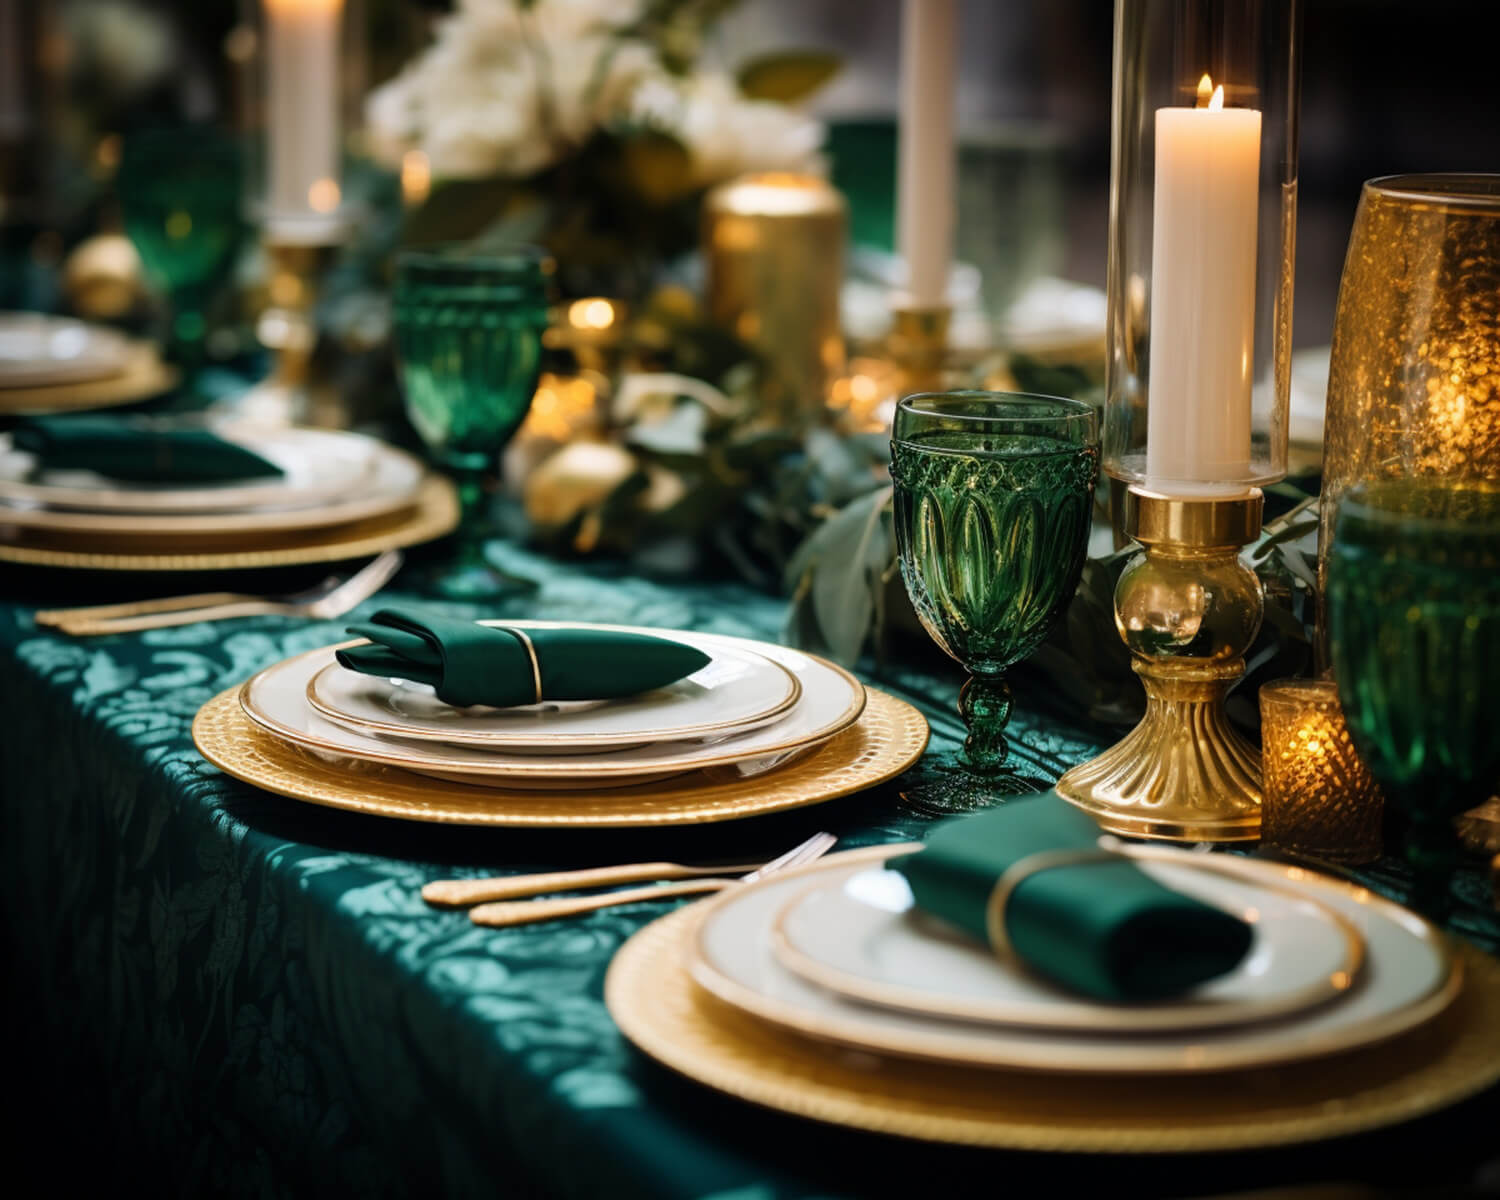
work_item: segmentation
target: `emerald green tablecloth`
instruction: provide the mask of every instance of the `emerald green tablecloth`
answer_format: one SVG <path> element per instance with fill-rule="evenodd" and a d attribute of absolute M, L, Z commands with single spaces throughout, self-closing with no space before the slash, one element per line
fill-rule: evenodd
<path fill-rule="evenodd" d="M 78 641 L 35 628 L 25 604 L 65 600 L 56 582 L 14 571 L 0 576 L 0 769 L 9 1095 L 23 1110 L 6 1122 L 10 1171 L 31 1164 L 60 1195 L 84 1175 L 149 1183 L 157 1194 L 686 1197 L 744 1200 L 830 1195 L 1026 1195 L 1043 1186 L 1060 1194 L 1200 1195 L 1280 1182 L 1349 1178 L 1383 1181 L 1467 1179 L 1493 1145 L 1494 1098 L 1398 1133 L 1287 1153 L 1136 1161 L 991 1153 L 914 1145 L 765 1114 L 674 1077 L 637 1056 L 616 1032 L 600 998 L 604 971 L 617 946 L 668 903 L 507 930 L 485 930 L 421 902 L 420 884 L 437 877 L 651 858 L 748 858 L 775 853 L 821 827 L 840 833 L 844 847 L 919 837 L 927 820 L 903 809 L 893 786 L 777 818 L 671 832 L 541 833 L 437 827 L 367 818 L 279 798 L 223 777 L 192 749 L 188 727 L 200 703 L 278 658 L 339 639 L 344 623 L 267 618 Z M 543 582 L 536 597 L 490 611 L 448 606 L 455 615 L 561 617 L 776 637 L 782 603 L 729 585 L 682 587 L 623 577 L 614 568 L 561 567 L 516 551 L 506 565 Z M 1023 693 L 1014 720 L 1016 754 L 1048 778 L 1098 749 L 1101 733 L 1067 729 Z M 919 704 L 931 719 L 937 753 L 956 747 L 955 678 L 936 654 L 889 667 L 877 682 Z M 399 583 L 355 615 L 416 596 Z M 1441 1129 L 1440 1155 L 1414 1149 Z"/>

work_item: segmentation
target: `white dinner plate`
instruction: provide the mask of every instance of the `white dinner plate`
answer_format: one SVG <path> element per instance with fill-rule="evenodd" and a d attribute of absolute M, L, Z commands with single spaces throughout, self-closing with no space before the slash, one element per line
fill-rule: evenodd
<path fill-rule="evenodd" d="M 904 876 L 879 866 L 828 875 L 791 899 L 772 924 L 772 946 L 778 960 L 795 974 L 856 1001 L 949 1019 L 1105 1033 L 1206 1029 L 1282 1016 L 1345 996 L 1358 977 L 1364 954 L 1362 941 L 1350 923 L 1306 892 L 1196 868 L 1201 855 L 1180 862 L 1140 864 L 1143 870 L 1165 886 L 1250 921 L 1255 936 L 1250 950 L 1236 969 L 1166 1002 L 1111 1004 L 1085 1001 L 918 911 Z"/>
<path fill-rule="evenodd" d="M 270 429 L 228 424 L 214 426 L 216 432 L 264 457 L 282 470 L 282 477 L 209 484 L 158 484 L 120 481 L 86 470 L 38 470 L 35 456 L 12 446 L 9 435 L 0 435 L 0 499 L 12 504 L 95 513 L 127 513 L 164 516 L 307 508 L 350 493 L 373 480 L 378 462 L 387 448 L 375 439 L 355 433 L 297 428 Z"/>
<path fill-rule="evenodd" d="M 325 528 L 394 514 L 414 504 L 427 470 L 420 461 L 403 451 L 370 439 L 368 473 L 340 489 L 338 494 L 313 500 L 305 507 L 252 507 L 223 512 L 141 513 L 79 511 L 26 506 L 12 499 L 0 507 L 0 529 L 8 527 L 80 534 L 109 535 L 125 550 L 131 542 L 151 542 L 164 536 L 221 538 L 226 535 L 265 535 Z"/>
<path fill-rule="evenodd" d="M 442 702 L 431 687 L 406 681 L 376 678 L 333 664 L 320 670 L 307 685 L 308 705 L 330 721 L 359 733 L 511 753 L 573 754 L 624 749 L 651 743 L 724 738 L 774 722 L 796 705 L 802 686 L 790 670 L 744 647 L 698 642 L 689 635 L 676 638 L 701 648 L 712 660 L 695 673 L 661 688 L 612 700 L 528 705 L 505 708 L 478 706 L 459 708 Z"/>
<path fill-rule="evenodd" d="M 1211 1029 L 1112 1034 L 980 1024 L 899 1011 L 850 1000 L 788 971 L 774 954 L 772 932 L 781 910 L 812 883 L 851 874 L 850 859 L 842 856 L 726 891 L 708 901 L 687 964 L 694 980 L 717 998 L 755 1018 L 814 1039 L 875 1053 L 972 1066 L 1102 1074 L 1153 1074 L 1238 1069 L 1303 1060 L 1371 1044 L 1398 1035 L 1434 1017 L 1450 1003 L 1461 985 L 1461 969 L 1439 932 L 1421 918 L 1357 886 L 1295 867 L 1225 854 L 1205 855 L 1195 869 L 1217 870 L 1232 878 L 1277 888 L 1294 887 L 1352 923 L 1365 945 L 1365 967 L 1341 1000 L 1277 1019 Z M 1141 861 L 1170 862 L 1192 851 L 1130 845 L 1124 852 Z M 919 848 L 902 844 L 858 861 L 857 871 L 879 859 Z"/>
<path fill-rule="evenodd" d="M 520 754 L 489 751 L 367 735 L 332 723 L 311 708 L 305 695 L 312 678 L 334 661 L 337 648 L 361 644 L 358 640 L 315 650 L 271 666 L 250 679 L 240 691 L 241 706 L 252 721 L 279 738 L 321 754 L 387 765 L 482 786 L 487 779 L 497 786 L 524 787 L 531 781 L 570 781 L 577 786 L 617 786 L 780 755 L 824 741 L 854 723 L 864 709 L 865 692 L 859 681 L 834 663 L 790 649 L 742 638 L 645 628 L 598 625 L 589 627 L 636 633 L 674 636 L 704 648 L 737 647 L 762 655 L 790 671 L 802 687 L 799 701 L 779 720 L 746 733 L 715 740 L 649 744 L 620 750 L 567 754 Z M 497 621 L 486 623 L 524 628 L 567 626 L 567 622 Z"/>
<path fill-rule="evenodd" d="M 85 382 L 120 374 L 128 360 L 128 343 L 124 336 L 111 329 L 68 318 L 36 313 L 0 312 L 0 387 L 39 387 Z"/>

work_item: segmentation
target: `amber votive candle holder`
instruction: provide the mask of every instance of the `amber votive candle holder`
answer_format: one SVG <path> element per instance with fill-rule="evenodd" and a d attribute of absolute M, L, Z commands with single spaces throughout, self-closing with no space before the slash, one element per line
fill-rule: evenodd
<path fill-rule="evenodd" d="M 1345 723 L 1333 680 L 1289 679 L 1266 684 L 1258 692 L 1262 725 L 1263 794 L 1261 844 L 1300 855 L 1346 864 L 1367 863 L 1381 855 L 1382 792 L 1356 753 Z"/>

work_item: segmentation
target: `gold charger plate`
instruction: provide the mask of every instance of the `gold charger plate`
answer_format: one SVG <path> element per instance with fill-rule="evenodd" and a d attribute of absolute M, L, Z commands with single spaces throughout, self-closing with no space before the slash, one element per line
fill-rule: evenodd
<path fill-rule="evenodd" d="M 1322 1140 L 1401 1122 L 1456 1103 L 1500 1079 L 1500 963 L 1464 944 L 1455 948 L 1467 975 L 1462 993 L 1442 1015 L 1414 1032 L 1373 1047 L 1285 1067 L 1179 1076 L 1081 1076 L 943 1066 L 849 1051 L 780 1031 L 717 1000 L 693 983 L 684 965 L 707 906 L 694 905 L 653 922 L 628 940 L 613 959 L 605 981 L 605 1003 L 624 1035 L 646 1054 L 680 1074 L 742 1100 L 813 1120 L 926 1141 L 1033 1151 L 1108 1153 L 1206 1152 L 1262 1148 Z"/>
<path fill-rule="evenodd" d="M 126 365 L 119 373 L 86 382 L 27 387 L 0 388 L 0 415 L 39 415 L 96 409 L 130 404 L 163 394 L 176 386 L 180 377 L 178 370 L 162 361 L 154 347 L 137 341 L 131 345 Z"/>
<path fill-rule="evenodd" d="M 71 569 L 145 572 L 222 571 L 323 563 L 373 556 L 384 551 L 431 541 L 452 531 L 459 521 L 459 504 L 454 486 L 443 477 L 429 474 L 410 507 L 391 517 L 308 531 L 295 531 L 248 542 L 237 536 L 222 548 L 202 549 L 202 539 L 179 539 L 163 536 L 153 552 L 128 553 L 92 548 L 91 542 L 80 543 L 67 536 L 31 531 L 12 541 L 0 543 L 0 562 Z"/>
<path fill-rule="evenodd" d="M 635 787 L 558 791 L 509 790 L 446 782 L 402 770 L 305 752 L 264 732 L 243 713 L 236 686 L 219 694 L 201 708 L 192 726 L 193 740 L 204 757 L 231 776 L 293 799 L 375 815 L 428 822 L 491 826 L 566 827 L 624 827 L 692 824 L 738 819 L 816 804 L 859 791 L 896 776 L 919 758 L 930 736 L 926 720 L 913 706 L 887 694 L 868 688 L 866 710 L 855 724 L 787 766 L 745 780 L 695 773 Z"/>

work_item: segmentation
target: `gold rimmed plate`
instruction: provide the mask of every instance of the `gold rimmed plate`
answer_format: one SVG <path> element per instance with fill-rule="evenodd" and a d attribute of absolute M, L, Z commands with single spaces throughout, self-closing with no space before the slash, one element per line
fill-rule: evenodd
<path fill-rule="evenodd" d="M 281 477 L 208 484 L 125 482 L 84 470 L 48 470 L 31 453 L 13 447 L 9 435 L 0 434 L 0 499 L 14 506 L 96 513 L 131 513 L 154 517 L 301 508 L 324 505 L 377 482 L 377 460 L 398 452 L 374 438 L 350 432 L 301 428 L 264 428 L 231 420 L 213 424 L 213 432 L 254 452 L 281 469 Z M 183 426 L 182 418 L 137 418 L 142 428 Z M 380 514 L 375 510 L 355 516 Z"/>
<path fill-rule="evenodd" d="M 108 327 L 89 324 L 76 319 L 35 312 L 0 312 L 0 389 L 48 387 L 88 382 L 120 375 L 128 360 L 129 344 L 123 335 Z"/>
<path fill-rule="evenodd" d="M 1228 1151 L 1315 1142 L 1405 1121 L 1460 1101 L 1500 1078 L 1500 964 L 1469 947 L 1456 950 L 1468 983 L 1445 1012 L 1381 1046 L 1378 1053 L 1357 1052 L 1320 1059 L 1316 1067 L 1270 1068 L 1229 1073 L 1085 1076 L 985 1069 L 855 1053 L 802 1036 L 724 1003 L 695 984 L 685 967 L 707 907 L 699 903 L 654 922 L 628 940 L 611 962 L 605 984 L 606 1005 L 624 1035 L 640 1050 L 673 1071 L 734 1098 L 808 1119 L 884 1134 L 943 1143 L 1034 1151 L 1143 1154 Z M 877 862 L 891 851 L 889 847 L 830 856 L 832 863 Z"/>
<path fill-rule="evenodd" d="M 826 740 L 856 722 L 866 703 L 865 688 L 853 675 L 829 661 L 775 644 L 702 633 L 702 645 L 737 647 L 759 654 L 786 669 L 800 683 L 801 695 L 796 705 L 777 721 L 742 734 L 701 742 L 653 743 L 617 750 L 558 753 L 556 749 L 523 754 L 375 736 L 332 723 L 309 707 L 307 687 L 335 658 L 336 650 L 361 643 L 357 640 L 311 651 L 271 666 L 245 682 L 240 700 L 248 717 L 271 734 L 311 751 L 390 766 L 445 779 L 470 779 L 477 784 L 517 787 L 532 781 L 585 781 L 591 785 L 624 780 L 634 782 L 779 755 Z M 601 625 L 593 628 L 644 634 L 661 634 L 661 629 Z M 522 628 L 542 626 L 559 627 L 567 622 L 498 622 Z"/>
<path fill-rule="evenodd" d="M 1341 999 L 1358 983 L 1364 960 L 1363 940 L 1348 920 L 1316 898 L 1290 885 L 1244 879 L 1216 870 L 1204 855 L 1177 856 L 1168 862 L 1141 861 L 1141 869 L 1164 886 L 1246 920 L 1254 931 L 1252 947 L 1235 969 L 1181 995 L 1153 1003 L 1111 1004 L 1085 1001 L 918 911 L 905 878 L 879 864 L 823 874 L 776 913 L 771 929 L 772 950 L 780 964 L 802 978 L 856 1002 L 949 1020 L 1101 1034 L 1180 1032 L 1270 1020 Z"/>
<path fill-rule="evenodd" d="M 315 673 L 306 687 L 308 706 L 332 723 L 362 734 L 512 753 L 561 753 L 604 752 L 655 743 L 719 739 L 743 733 L 779 720 L 799 702 L 803 688 L 796 674 L 753 649 L 694 632 L 656 631 L 656 635 L 683 642 L 709 655 L 709 663 L 688 677 L 662 688 L 617 700 L 517 706 L 455 708 L 442 702 L 431 688 L 357 673 L 332 662 Z"/>
<path fill-rule="evenodd" d="M 817 804 L 869 788 L 896 776 L 920 757 L 928 738 L 928 724 L 915 708 L 887 694 L 870 689 L 864 712 L 852 726 L 772 772 L 736 779 L 729 769 L 689 773 L 669 782 L 637 788 L 580 788 L 564 792 L 512 790 L 440 782 L 390 767 L 304 751 L 262 730 L 244 714 L 236 687 L 213 698 L 198 713 L 191 728 L 194 742 L 206 759 L 235 778 L 292 799 L 364 814 L 433 823 L 500 827 L 610 828 L 685 825 L 742 819 Z"/>
<path fill-rule="evenodd" d="M 14 538 L 0 542 L 0 561 L 21 565 L 74 570 L 140 572 L 235 571 L 338 562 L 376 555 L 386 550 L 421 544 L 449 534 L 457 525 L 460 512 L 455 488 L 447 479 L 428 474 L 407 510 L 388 518 L 323 529 L 289 532 L 257 538 L 234 538 L 221 545 L 204 544 L 203 540 L 163 536 L 123 552 L 115 549 L 111 539 L 82 539 L 54 532 L 18 531 Z"/>
<path fill-rule="evenodd" d="M 102 378 L 80 382 L 45 386 L 0 387 L 0 415 L 44 415 L 54 413 L 85 411 L 131 404 L 164 394 L 176 386 L 180 377 L 178 370 L 163 362 L 153 346 L 134 341 L 129 346 L 123 367 L 118 373 Z"/>
<path fill-rule="evenodd" d="M 370 477 L 351 487 L 355 494 L 304 507 L 260 509 L 209 513 L 178 512 L 166 513 L 83 511 L 12 504 L 0 505 L 0 536 L 31 532 L 98 541 L 107 540 L 112 547 L 128 550 L 167 538 L 206 549 L 227 548 L 237 539 L 260 541 L 387 517 L 410 509 L 428 472 L 415 457 L 399 449 L 372 442 L 373 463 Z"/>
<path fill-rule="evenodd" d="M 984 1025 L 860 1003 L 830 991 L 785 969 L 772 950 L 772 930 L 782 909 L 819 874 L 842 869 L 835 858 L 795 872 L 780 873 L 751 887 L 727 891 L 706 904 L 688 965 L 692 978 L 722 1001 L 791 1032 L 867 1052 L 955 1064 L 1050 1072 L 1147 1075 L 1229 1070 L 1296 1062 L 1370 1045 L 1411 1030 L 1442 1012 L 1460 991 L 1462 973 L 1444 937 L 1425 920 L 1361 888 L 1274 863 L 1219 854 L 1201 857 L 1198 869 L 1220 871 L 1234 879 L 1304 892 L 1355 927 L 1366 948 L 1365 968 L 1338 1001 L 1249 1025 L 1110 1036 L 1102 1032 Z M 1152 847 L 1128 847 L 1131 857 L 1171 863 L 1192 852 Z M 887 849 L 887 855 L 912 848 Z"/>

